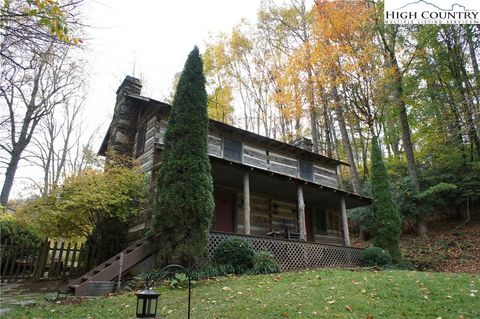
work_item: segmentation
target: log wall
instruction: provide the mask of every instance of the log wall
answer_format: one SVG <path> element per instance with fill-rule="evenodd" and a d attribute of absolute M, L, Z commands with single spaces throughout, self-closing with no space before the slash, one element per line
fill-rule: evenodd
<path fill-rule="evenodd" d="M 250 196 L 250 232 L 252 235 L 263 236 L 270 232 L 275 231 L 279 233 L 283 233 L 286 226 L 291 233 L 299 232 L 297 207 L 297 203 L 279 200 L 258 194 L 252 193 Z M 332 209 L 326 209 L 326 215 L 327 231 L 323 233 L 314 230 L 314 234 L 315 241 L 336 244 L 343 244 L 341 228 L 340 212 Z M 243 215 L 243 192 L 236 191 L 236 219 L 235 232 L 244 234 Z M 270 211 L 272 205 L 278 205 L 278 213 L 273 215 Z M 307 229 L 307 233 L 312 230 Z"/>
<path fill-rule="evenodd" d="M 242 142 L 242 163 L 249 166 L 270 171 L 292 177 L 300 178 L 299 159 L 296 154 L 291 154 L 270 148 L 268 146 L 248 141 L 241 140 L 233 136 L 224 136 Z M 314 171 L 313 182 L 319 184 L 335 188 L 338 187 L 337 175 L 335 166 L 320 162 L 313 162 Z M 210 130 L 208 137 L 208 151 L 209 155 L 214 157 L 223 158 L 223 137 L 221 132 L 217 132 Z M 158 121 L 156 139 L 158 143 L 163 144 L 163 140 L 168 122 L 164 120 Z"/>
<path fill-rule="evenodd" d="M 286 226 L 292 232 L 299 232 L 298 225 L 297 203 L 277 200 L 258 194 L 251 194 L 250 213 L 251 234 L 263 236 L 272 231 L 284 232 Z M 290 154 L 248 141 L 238 140 L 242 143 L 242 163 L 249 166 L 293 177 L 300 178 L 299 161 L 296 154 Z M 138 129 L 145 124 L 145 146 L 143 151 L 135 154 L 143 169 L 151 179 L 151 185 L 155 186 L 155 172 L 160 164 L 159 150 L 154 145 L 158 143 L 162 146 L 168 124 L 166 120 L 159 115 L 149 114 L 140 114 L 135 139 L 134 151 L 136 152 L 138 137 Z M 316 241 L 338 244 L 342 244 L 339 212 L 327 209 L 327 232 L 322 234 L 318 233 L 314 237 Z M 334 187 L 338 187 L 337 180 L 336 167 L 325 163 L 313 162 L 313 183 Z M 223 158 L 223 133 L 210 130 L 208 137 L 208 154 L 218 158 Z M 239 233 L 244 233 L 243 219 L 243 191 L 235 190 L 237 201 L 236 205 L 237 211 L 235 231 Z M 139 228 L 145 227 L 145 220 L 141 219 L 133 224 L 132 231 L 138 232 Z M 278 205 L 278 214 L 271 215 L 269 207 L 274 204 Z M 233 136 L 225 136 L 229 138 L 239 140 Z"/>

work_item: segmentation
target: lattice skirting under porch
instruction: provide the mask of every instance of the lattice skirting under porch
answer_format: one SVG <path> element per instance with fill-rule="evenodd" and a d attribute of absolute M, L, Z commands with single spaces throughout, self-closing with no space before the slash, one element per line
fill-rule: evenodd
<path fill-rule="evenodd" d="M 215 232 L 211 232 L 208 246 L 210 257 L 212 257 L 214 251 L 221 242 L 227 239 L 235 237 L 244 239 L 250 242 L 255 251 L 267 250 L 271 252 L 275 259 L 280 265 L 284 271 L 328 267 L 356 267 L 361 266 L 361 257 L 362 249 L 350 247 L 335 245 L 307 242 L 286 240 L 282 239 L 246 235 Z"/>

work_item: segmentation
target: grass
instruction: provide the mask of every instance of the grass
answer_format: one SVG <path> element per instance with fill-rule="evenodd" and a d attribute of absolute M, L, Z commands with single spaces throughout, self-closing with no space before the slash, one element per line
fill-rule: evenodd
<path fill-rule="evenodd" d="M 434 273 L 407 271 L 384 271 L 380 272 L 335 270 L 329 269 L 259 276 L 228 277 L 196 283 L 193 290 L 192 309 L 192 318 L 322 318 L 462 318 L 480 318 L 480 302 L 479 297 L 480 275 Z M 131 293 L 126 293 L 121 295 L 87 300 L 77 304 L 54 304 L 46 301 L 33 308 L 16 308 L 3 318 L 60 318 L 65 319 L 76 318 L 134 318 L 136 297 Z M 186 290 L 159 287 L 162 294 L 159 304 L 159 312 L 167 318 L 186 318 Z"/>

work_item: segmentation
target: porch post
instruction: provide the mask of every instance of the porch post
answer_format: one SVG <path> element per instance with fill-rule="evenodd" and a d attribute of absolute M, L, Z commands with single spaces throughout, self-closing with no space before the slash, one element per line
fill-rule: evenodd
<path fill-rule="evenodd" d="M 298 202 L 298 208 L 299 222 L 300 240 L 301 240 L 305 241 L 307 236 L 306 235 L 306 230 L 305 211 L 305 207 L 303 195 L 303 186 L 299 184 L 297 192 Z"/>
<path fill-rule="evenodd" d="M 249 173 L 248 171 L 244 173 L 243 183 L 244 185 L 244 198 L 243 202 L 244 222 L 244 234 L 249 235 L 250 235 L 250 198 L 249 177 Z"/>
<path fill-rule="evenodd" d="M 341 208 L 342 220 L 344 236 L 344 243 L 346 246 L 350 246 L 350 240 L 348 222 L 346 210 L 346 207 L 345 196 L 342 196 L 341 199 Z"/>

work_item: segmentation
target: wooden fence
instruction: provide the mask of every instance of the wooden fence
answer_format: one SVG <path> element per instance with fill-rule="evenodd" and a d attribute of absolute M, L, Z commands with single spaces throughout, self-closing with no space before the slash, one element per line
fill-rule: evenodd
<path fill-rule="evenodd" d="M 44 278 L 66 278 L 79 275 L 89 270 L 92 266 L 95 253 L 84 244 L 57 242 L 46 240 L 40 243 L 19 245 L 8 241 L 0 244 L 0 272 L 1 282 L 8 281 L 14 281 L 18 279 L 31 279 L 38 280 Z"/>

